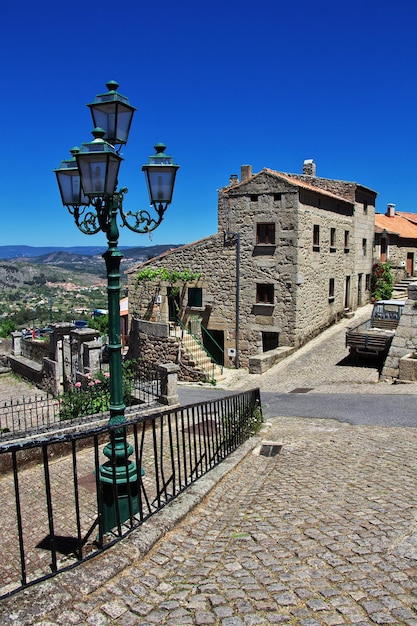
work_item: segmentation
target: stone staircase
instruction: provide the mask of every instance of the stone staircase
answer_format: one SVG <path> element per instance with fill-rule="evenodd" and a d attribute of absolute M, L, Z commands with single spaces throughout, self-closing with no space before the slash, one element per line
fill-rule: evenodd
<path fill-rule="evenodd" d="M 211 357 L 207 353 L 200 343 L 196 339 L 193 335 L 182 328 L 177 327 L 171 330 L 171 334 L 181 340 L 181 360 L 183 365 L 187 368 L 198 371 L 202 373 L 207 382 L 217 382 L 224 378 L 223 368 L 212 361 Z"/>
<path fill-rule="evenodd" d="M 392 299 L 397 299 L 404 300 L 408 299 L 408 291 L 409 285 L 417 282 L 417 277 L 407 277 L 402 280 L 394 285 L 394 291 L 393 289 Z"/>

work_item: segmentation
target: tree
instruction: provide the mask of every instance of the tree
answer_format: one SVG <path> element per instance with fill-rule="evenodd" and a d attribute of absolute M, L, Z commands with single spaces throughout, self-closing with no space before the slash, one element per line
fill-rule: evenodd
<path fill-rule="evenodd" d="M 16 331 L 16 324 L 10 319 L 6 319 L 1 322 L 0 327 L 0 337 L 4 338 L 10 336 L 12 332 Z"/>
<path fill-rule="evenodd" d="M 109 319 L 107 314 L 104 315 L 96 316 L 89 320 L 88 326 L 94 329 L 99 331 L 101 335 L 107 335 L 108 333 L 108 325 Z"/>

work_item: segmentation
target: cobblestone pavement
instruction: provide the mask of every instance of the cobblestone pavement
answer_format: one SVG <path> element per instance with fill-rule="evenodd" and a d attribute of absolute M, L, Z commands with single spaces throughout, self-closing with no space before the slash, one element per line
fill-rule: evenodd
<path fill-rule="evenodd" d="M 4 600 L 0 605 L 0 624 L 149 626 L 154 624 L 244 626 L 285 623 L 294 626 L 322 626 L 383 624 L 417 626 L 417 429 L 353 426 L 335 421 L 275 416 L 264 431 L 208 475 L 195 483 L 185 494 L 114 547 L 81 566 Z M 340 365 L 334 375 L 328 362 L 345 358 L 339 345 L 345 320 L 322 336 L 258 379 L 239 372 L 224 382 L 227 388 L 241 388 L 260 385 L 261 389 L 287 391 L 300 386 L 314 386 L 315 391 L 347 389 L 379 393 L 375 369 Z M 281 442 L 281 454 L 271 458 L 258 454 L 261 441 Z M 415 385 L 383 385 L 394 393 L 415 393 Z M 325 364 L 318 358 L 326 341 L 333 346 L 332 357 L 324 349 Z M 366 383 L 356 378 L 359 368 L 365 373 Z"/>
<path fill-rule="evenodd" d="M 234 370 L 226 371 L 226 380 L 220 384 L 225 388 L 242 389 L 257 386 L 263 391 L 270 391 L 285 393 L 297 388 L 309 388 L 311 393 L 368 393 L 412 394 L 417 393 L 417 383 L 405 384 L 396 384 L 379 382 L 379 362 L 372 359 L 360 358 L 352 359 L 345 345 L 346 329 L 357 325 L 370 318 L 373 305 L 366 305 L 359 310 L 352 319 L 345 318 L 327 330 L 263 374 L 259 375 L 250 375 L 244 370 Z"/>

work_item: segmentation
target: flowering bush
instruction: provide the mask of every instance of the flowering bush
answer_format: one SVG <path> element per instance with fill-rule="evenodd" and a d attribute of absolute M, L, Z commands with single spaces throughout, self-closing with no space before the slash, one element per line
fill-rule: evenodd
<path fill-rule="evenodd" d="M 83 387 L 82 382 L 76 382 L 73 387 L 63 394 L 60 399 L 60 408 L 59 415 L 61 420 L 67 420 L 107 411 L 109 410 L 110 402 L 110 374 L 101 372 L 92 377 L 90 373 L 86 375 L 87 381 L 87 385 Z M 133 376 L 129 366 L 123 367 L 123 399 L 126 404 L 130 404 Z"/>
<path fill-rule="evenodd" d="M 394 279 L 391 270 L 391 265 L 388 263 L 375 263 L 372 268 L 371 283 L 371 297 L 375 300 L 381 300 L 390 299 L 392 295 L 394 286 Z"/>

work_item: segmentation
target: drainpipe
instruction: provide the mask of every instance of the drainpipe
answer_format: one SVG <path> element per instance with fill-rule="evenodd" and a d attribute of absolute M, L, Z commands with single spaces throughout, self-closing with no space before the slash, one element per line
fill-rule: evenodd
<path fill-rule="evenodd" d="M 224 245 L 236 245 L 236 282 L 235 305 L 235 339 L 236 361 L 235 359 L 236 369 L 239 369 L 240 365 L 240 348 L 239 344 L 240 326 L 240 233 L 236 232 L 231 232 L 229 229 L 229 222 L 226 204 L 226 199 L 224 199 L 224 209 L 226 220 L 226 229 L 224 233 Z"/>
<path fill-rule="evenodd" d="M 236 320 L 235 324 L 236 328 L 236 335 L 235 339 L 236 343 L 236 369 L 239 369 L 240 365 L 239 339 L 240 329 L 240 233 L 235 233 L 236 239 Z"/>

